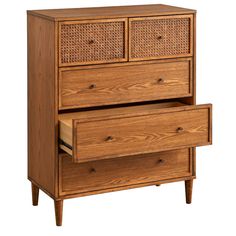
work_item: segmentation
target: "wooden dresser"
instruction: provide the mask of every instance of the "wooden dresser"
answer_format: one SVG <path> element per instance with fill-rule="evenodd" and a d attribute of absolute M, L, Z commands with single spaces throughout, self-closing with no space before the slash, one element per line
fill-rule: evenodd
<path fill-rule="evenodd" d="M 28 10 L 28 178 L 32 184 L 33 205 L 38 205 L 39 188 L 54 199 L 55 205 L 56 225 L 62 225 L 62 211 L 64 199 L 107 192 L 185 180 L 186 202 L 191 203 L 193 180 L 196 176 L 195 151 L 196 146 L 208 145 L 212 143 L 212 108 L 210 104 L 196 105 L 196 87 L 195 46 L 196 12 L 193 10 L 163 5 L 145 5 L 141 6 L 131 6 L 96 8 L 45 10 Z"/>

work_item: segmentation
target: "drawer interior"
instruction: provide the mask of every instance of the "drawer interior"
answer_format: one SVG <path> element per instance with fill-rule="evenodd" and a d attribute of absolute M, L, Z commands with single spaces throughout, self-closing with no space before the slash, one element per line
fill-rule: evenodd
<path fill-rule="evenodd" d="M 59 116 L 59 126 L 60 148 L 72 156 L 75 162 L 83 162 L 95 160 L 106 159 L 139 154 L 164 151 L 187 147 L 193 147 L 211 144 L 211 105 L 188 105 L 178 102 L 167 102 L 165 103 L 151 104 L 147 105 L 116 108 L 61 114 Z"/>

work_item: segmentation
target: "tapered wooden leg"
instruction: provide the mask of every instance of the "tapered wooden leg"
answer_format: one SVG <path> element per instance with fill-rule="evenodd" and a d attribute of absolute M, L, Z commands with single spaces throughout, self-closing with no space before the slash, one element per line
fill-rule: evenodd
<path fill-rule="evenodd" d="M 185 187 L 186 201 L 187 204 L 191 204 L 192 200 L 192 192 L 193 184 L 193 180 L 186 180 L 185 183 Z"/>
<path fill-rule="evenodd" d="M 62 224 L 63 207 L 63 200 L 54 200 L 55 213 L 56 223 L 57 226 L 61 226 Z"/>
<path fill-rule="evenodd" d="M 31 182 L 32 194 L 32 202 L 33 206 L 37 206 L 38 204 L 39 190 L 39 188 L 35 185 L 32 183 Z"/>

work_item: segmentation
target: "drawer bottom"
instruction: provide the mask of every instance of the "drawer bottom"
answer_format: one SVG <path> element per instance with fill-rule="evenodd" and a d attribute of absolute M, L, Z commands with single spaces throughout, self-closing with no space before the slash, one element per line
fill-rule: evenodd
<path fill-rule="evenodd" d="M 126 189 L 135 185 L 142 185 L 155 184 L 155 182 L 193 176 L 192 175 L 192 154 L 191 149 L 181 149 L 172 151 L 148 154 L 143 155 L 131 156 L 124 158 L 119 158 L 88 162 L 84 163 L 73 163 L 71 157 L 66 154 L 60 154 L 59 176 L 60 180 L 59 188 L 60 196 L 63 196 L 73 194 L 79 194 L 96 191 L 105 192 L 113 191 L 117 189 Z M 101 191 L 106 189 L 108 191 Z"/>

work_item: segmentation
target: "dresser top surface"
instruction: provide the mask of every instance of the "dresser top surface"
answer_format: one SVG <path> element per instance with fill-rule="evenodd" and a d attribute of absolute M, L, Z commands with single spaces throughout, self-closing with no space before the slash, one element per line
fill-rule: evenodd
<path fill-rule="evenodd" d="M 35 15 L 55 21 L 73 20 L 88 19 L 111 18 L 126 17 L 155 16 L 162 15 L 185 14 L 190 14 L 195 12 L 195 10 L 166 5 L 160 4 L 153 5 L 144 5 L 122 6 L 106 7 L 84 8 L 58 9 L 36 10 L 31 10 L 27 11 L 28 14 Z"/>

